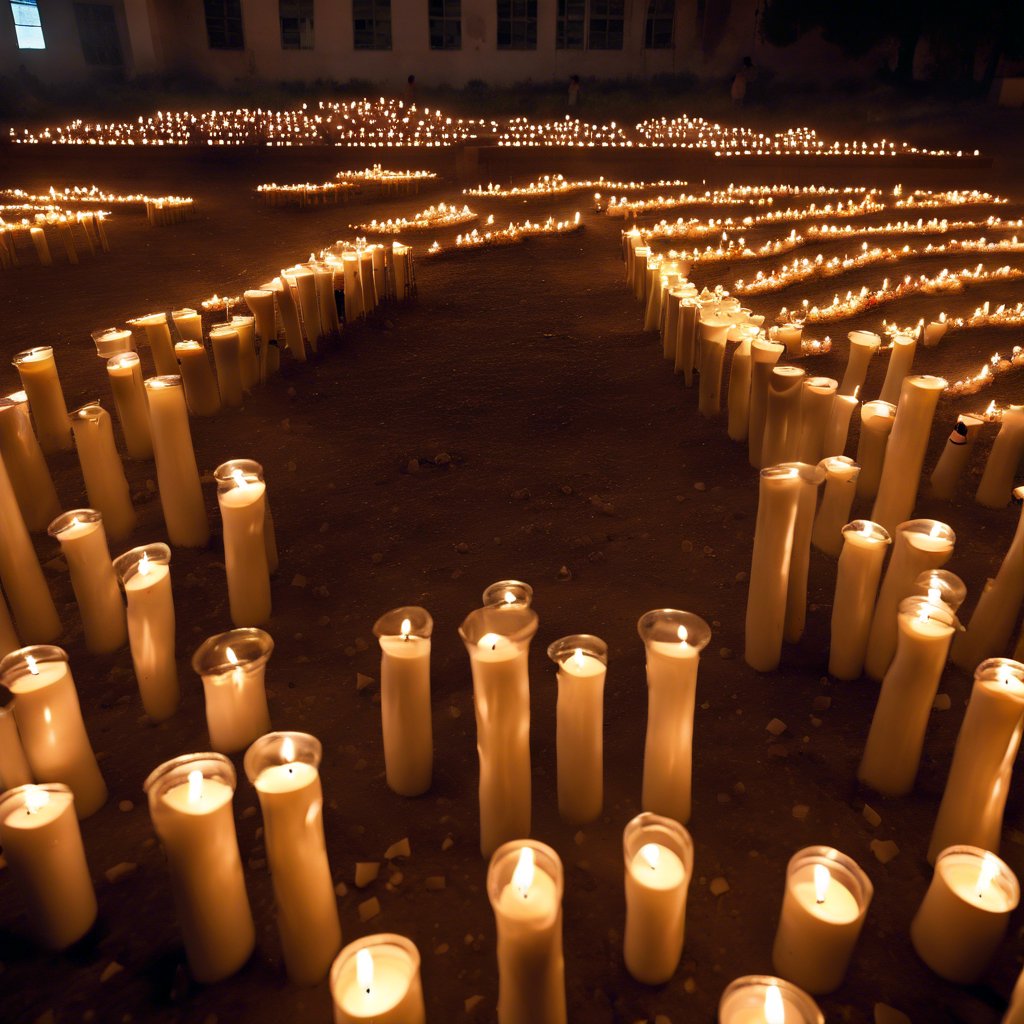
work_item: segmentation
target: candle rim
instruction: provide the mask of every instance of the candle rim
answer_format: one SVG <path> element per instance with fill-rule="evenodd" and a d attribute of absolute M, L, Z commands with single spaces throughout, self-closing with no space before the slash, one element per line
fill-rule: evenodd
<path fill-rule="evenodd" d="M 692 836 L 683 824 L 674 819 L 651 812 L 642 812 L 629 820 L 623 830 L 622 839 L 624 860 L 627 867 L 642 847 L 652 841 L 670 850 L 679 857 L 683 865 L 686 883 L 688 886 L 693 874 L 694 846 Z"/>
<path fill-rule="evenodd" d="M 711 627 L 704 619 L 692 612 L 670 608 L 657 608 L 644 613 L 637 621 L 637 631 L 645 646 L 652 642 L 666 642 L 672 644 L 685 644 L 700 653 L 710 641 L 712 634 Z M 679 640 L 678 627 L 686 628 L 685 640 Z"/>
<path fill-rule="evenodd" d="M 25 362 L 31 362 L 40 361 L 48 355 L 53 358 L 54 351 L 52 346 L 46 345 L 40 345 L 23 350 L 17 353 L 12 356 L 12 364 L 16 367 Z"/>
<path fill-rule="evenodd" d="M 322 760 L 323 749 L 320 740 L 311 734 L 293 729 L 266 733 L 254 741 L 248 748 L 243 757 L 243 768 L 249 782 L 255 785 L 260 775 L 269 768 L 293 764 L 305 764 L 318 771 Z M 283 757 L 283 745 L 286 740 L 292 741 L 294 757 L 287 759 Z"/>
<path fill-rule="evenodd" d="M 36 665 L 58 663 L 69 664 L 70 659 L 66 651 L 58 646 L 49 644 L 39 644 L 37 645 L 28 645 L 10 652 L 0 659 L 0 685 L 9 686 L 8 679 L 12 676 L 22 677 L 29 669 L 28 658 L 32 657 Z"/>
<path fill-rule="evenodd" d="M 825 1024 L 825 1017 L 812 996 L 794 984 L 784 979 L 768 975 L 747 975 L 736 978 L 726 986 L 721 995 L 718 1006 L 720 1018 L 732 999 L 742 995 L 745 990 L 757 990 L 762 993 L 772 986 L 778 987 L 784 999 L 788 1000 L 804 1017 L 802 1024 Z"/>
<path fill-rule="evenodd" d="M 102 524 L 102 513 L 97 510 L 88 508 L 66 510 L 53 519 L 47 528 L 47 533 L 52 537 L 59 539 L 60 535 L 74 525 L 91 524 L 95 523 Z"/>
<path fill-rule="evenodd" d="M 35 782 L 27 783 L 8 789 L 0 794 L 0 820 L 5 820 L 11 809 L 11 803 L 15 804 L 13 811 L 24 807 L 31 791 L 41 790 L 49 794 L 68 796 L 73 803 L 74 795 L 70 787 L 65 783 L 49 781 L 51 782 Z"/>
<path fill-rule="evenodd" d="M 274 649 L 274 641 L 269 633 L 256 627 L 240 627 L 208 637 L 194 652 L 191 663 L 194 671 L 201 676 L 218 676 L 237 670 L 247 673 L 253 672 L 264 666 L 270 658 Z M 237 663 L 229 660 L 225 652 L 229 646 L 237 657 Z"/>
<path fill-rule="evenodd" d="M 556 898 L 553 916 L 561 912 L 561 906 L 564 890 L 564 870 L 561 859 L 551 846 L 532 839 L 518 839 L 504 843 L 495 850 L 488 863 L 486 886 L 491 905 L 496 907 L 506 886 L 510 883 L 521 852 L 525 846 L 533 851 L 535 873 L 542 872 L 548 875 L 555 887 Z"/>
<path fill-rule="evenodd" d="M 377 619 L 372 628 L 374 634 L 377 638 L 406 636 L 417 639 L 429 639 L 432 635 L 434 623 L 429 611 L 421 606 L 413 605 L 393 608 L 383 614 Z M 401 627 L 405 620 L 409 621 L 409 630 L 403 633 Z"/>
<path fill-rule="evenodd" d="M 873 898 L 874 890 L 873 884 L 867 874 L 853 858 L 833 847 L 822 845 L 815 845 L 801 849 L 792 855 L 787 865 L 786 874 L 787 887 L 797 873 L 809 867 L 820 864 L 828 868 L 833 879 L 837 880 L 849 890 L 858 906 L 860 918 L 865 915 Z"/>
<path fill-rule="evenodd" d="M 404 999 L 409 989 L 413 986 L 421 968 L 421 957 L 417 946 L 410 938 L 397 933 L 377 933 L 364 936 L 349 943 L 343 947 L 333 960 L 328 977 L 328 986 L 333 1000 L 337 1002 L 339 995 L 338 991 L 342 973 L 350 963 L 354 964 L 356 955 L 363 950 L 390 950 L 393 956 L 395 952 L 407 959 L 410 968 L 406 992 L 398 999 Z"/>
<path fill-rule="evenodd" d="M 495 581 L 483 590 L 482 601 L 482 606 L 489 606 L 504 607 L 514 605 L 522 605 L 528 607 L 532 604 L 534 591 L 531 585 L 522 581 L 513 579 Z M 516 599 L 512 602 L 505 601 L 505 592 L 511 592 Z"/>
<path fill-rule="evenodd" d="M 988 885 L 999 886 L 1010 905 L 1004 910 L 988 912 L 1011 913 L 1020 901 L 1020 888 L 1019 881 L 1015 873 L 1003 859 L 994 852 L 968 844 L 954 844 L 940 851 L 935 860 L 935 873 L 939 871 L 940 865 L 955 858 L 960 858 L 965 862 L 977 862 L 980 871 L 983 864 L 994 862 L 997 870 Z M 963 902 L 968 902 L 949 884 L 950 891 Z M 968 904 L 977 907 L 977 902 Z"/>
<path fill-rule="evenodd" d="M 227 785 L 234 792 L 237 785 L 237 776 L 231 760 L 223 754 L 208 751 L 184 754 L 170 759 L 154 768 L 143 783 L 143 792 L 148 796 L 151 807 L 168 791 L 180 785 L 187 784 L 190 771 L 201 770 L 204 779 L 213 779 Z"/>
<path fill-rule="evenodd" d="M 521 650 L 527 646 L 537 632 L 539 621 L 537 614 L 532 607 L 515 604 L 506 606 L 485 606 L 472 611 L 463 621 L 459 628 L 459 634 L 471 655 L 475 654 L 479 640 L 487 634 L 495 634 L 504 637 L 510 644 Z"/>
<path fill-rule="evenodd" d="M 138 573 L 138 565 L 145 556 L 151 564 L 162 565 L 169 565 L 172 557 L 171 548 L 164 542 L 154 542 L 149 544 L 136 546 L 124 552 L 113 560 L 112 564 L 122 586 Z"/>
<path fill-rule="evenodd" d="M 567 635 L 552 642 L 547 649 L 547 656 L 553 663 L 560 667 L 565 660 L 572 657 L 578 651 L 585 655 L 600 661 L 606 667 L 608 663 L 608 648 L 606 642 L 595 635 L 580 633 Z"/>

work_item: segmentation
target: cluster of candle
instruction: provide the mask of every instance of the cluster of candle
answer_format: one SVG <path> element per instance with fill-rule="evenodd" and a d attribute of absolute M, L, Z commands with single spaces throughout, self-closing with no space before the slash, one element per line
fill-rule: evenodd
<path fill-rule="evenodd" d="M 255 191 L 260 201 L 269 206 L 309 206 L 336 205 L 343 200 L 347 201 L 350 194 L 358 190 L 359 186 L 356 182 L 342 181 L 329 181 L 320 183 L 303 183 L 289 184 L 265 183 L 258 185 Z"/>
<path fill-rule="evenodd" d="M 534 198 L 560 195 L 593 188 L 616 189 L 622 191 L 631 191 L 655 188 L 683 187 L 688 183 L 684 180 L 625 181 L 613 181 L 602 177 L 595 180 L 579 180 L 567 179 L 561 174 L 543 175 L 523 186 L 503 186 L 493 183 L 463 190 L 463 194 L 491 198 Z"/>
<path fill-rule="evenodd" d="M 950 383 L 946 393 L 951 397 L 975 394 L 994 383 L 997 376 L 1024 365 L 1024 347 L 1018 345 L 1013 347 L 1008 357 L 995 352 L 976 374 Z M 997 419 L 997 408 L 993 403 L 985 413 L 986 419 L 990 421 Z"/>
<path fill-rule="evenodd" d="M 984 228 L 990 230 L 1024 230 L 1024 220 L 1007 220 L 993 216 L 982 220 L 950 221 L 946 219 L 938 219 L 890 222 L 882 225 L 854 225 L 850 224 L 834 225 L 825 224 L 809 226 L 805 231 L 808 240 L 835 240 L 843 237 L 850 238 L 863 236 L 890 235 L 945 234 L 952 230 L 966 230 Z"/>
<path fill-rule="evenodd" d="M 242 296 L 222 296 L 215 294 L 208 299 L 202 300 L 201 306 L 204 311 L 211 312 L 219 312 L 223 311 L 229 318 L 231 308 L 240 306 L 243 302 Z"/>
<path fill-rule="evenodd" d="M 894 204 L 897 208 L 911 209 L 969 205 L 1002 205 L 1010 203 L 1007 198 L 976 190 L 953 190 L 937 192 L 917 189 L 904 198 L 900 196 L 901 189 L 894 192 L 896 198 Z"/>
<path fill-rule="evenodd" d="M 361 170 L 345 170 L 337 172 L 335 176 L 337 180 L 373 184 L 381 196 L 411 194 L 419 193 L 421 185 L 437 180 L 436 173 L 425 170 L 410 169 L 406 170 L 389 170 L 378 164 Z"/>
<path fill-rule="evenodd" d="M 0 197 L 21 202 L 33 206 L 56 204 L 80 205 L 85 204 L 116 205 L 134 205 L 142 207 L 151 202 L 163 201 L 192 202 L 191 197 L 173 196 L 151 196 L 140 193 L 123 193 L 111 192 L 94 185 L 72 186 L 59 189 L 52 185 L 45 193 L 33 193 L 17 188 L 0 189 Z"/>
<path fill-rule="evenodd" d="M 39 263 L 45 266 L 53 266 L 52 248 L 47 237 L 47 229 L 56 232 L 68 262 L 76 265 L 79 261 L 79 248 L 75 228 L 79 228 L 85 249 L 92 255 L 110 252 L 110 244 L 106 229 L 107 212 L 99 211 L 57 212 L 48 211 L 34 213 L 32 220 L 23 219 L 19 222 L 9 222 L 0 217 L 0 269 L 12 269 L 22 265 L 23 255 L 19 253 L 19 240 L 27 239 Z"/>
<path fill-rule="evenodd" d="M 479 216 L 466 205 L 459 206 L 442 202 L 415 213 L 410 217 L 400 217 L 379 221 L 375 219 L 367 223 L 353 226 L 356 230 L 371 234 L 397 234 L 407 230 L 417 230 L 449 227 L 473 221 Z"/>
<path fill-rule="evenodd" d="M 731 183 L 725 187 L 698 193 L 685 193 L 674 196 L 659 196 L 647 199 L 630 199 L 614 196 L 609 197 L 606 207 L 607 215 L 625 217 L 650 211 L 690 205 L 735 205 L 772 206 L 776 197 L 793 197 L 829 195 L 852 195 L 867 196 L 879 194 L 879 190 L 853 187 L 840 188 L 823 186 L 765 185 L 738 185 Z"/>
<path fill-rule="evenodd" d="M 545 122 L 535 122 L 524 116 L 513 117 L 503 127 L 497 137 L 497 145 L 501 147 L 523 148 L 530 147 L 558 147 L 597 148 L 630 147 L 634 144 L 624 129 L 613 122 L 607 125 L 597 125 L 584 122 L 567 114 L 562 119 Z"/>
<path fill-rule="evenodd" d="M 455 241 L 443 246 L 437 240 L 426 250 L 426 254 L 433 256 L 460 250 L 477 249 L 516 244 L 530 237 L 553 235 L 560 235 L 582 230 L 580 213 L 576 212 L 572 219 L 561 220 L 551 217 L 542 222 L 535 222 L 528 220 L 521 222 L 510 222 L 506 228 L 498 229 L 488 226 L 494 223 L 493 215 L 489 216 L 486 229 L 482 231 L 474 229 L 470 232 L 457 235 Z"/>

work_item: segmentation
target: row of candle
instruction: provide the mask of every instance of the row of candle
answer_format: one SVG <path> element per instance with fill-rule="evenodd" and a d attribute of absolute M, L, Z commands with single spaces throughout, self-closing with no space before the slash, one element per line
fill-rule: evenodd
<path fill-rule="evenodd" d="M 467 195 L 490 198 L 532 198 L 562 195 L 577 191 L 588 190 L 596 187 L 626 191 L 648 190 L 654 188 L 683 187 L 688 184 L 686 180 L 674 179 L 627 181 L 618 181 L 606 179 L 602 176 L 595 180 L 566 179 L 564 175 L 556 173 L 542 176 L 522 186 L 504 186 L 491 182 L 471 188 L 463 189 L 463 194 Z"/>
<path fill-rule="evenodd" d="M 142 193 L 121 193 L 109 191 L 93 184 L 69 186 L 59 189 L 52 185 L 45 193 L 34 193 L 18 188 L 0 188 L 0 198 L 18 201 L 34 206 L 54 204 L 64 204 L 135 205 L 142 207 L 151 202 L 191 202 L 191 197 L 171 195 L 163 196 L 152 196 Z"/>
<path fill-rule="evenodd" d="M 614 196 L 609 197 L 606 204 L 606 215 L 623 217 L 640 215 L 650 211 L 692 205 L 734 205 L 773 206 L 777 196 L 838 195 L 876 196 L 881 190 L 860 187 L 828 188 L 823 186 L 767 185 L 737 185 L 731 183 L 723 188 L 708 190 L 702 193 L 683 193 L 675 195 L 633 199 Z"/>
<path fill-rule="evenodd" d="M 458 234 L 454 242 L 444 246 L 436 241 L 426 250 L 426 254 L 432 256 L 460 250 L 488 248 L 519 243 L 527 238 L 548 235 L 561 235 L 582 230 L 580 213 L 576 212 L 572 219 L 561 220 L 551 217 L 542 222 L 533 222 L 529 220 L 521 222 L 510 222 L 505 229 L 493 229 L 488 226 L 493 223 L 493 215 L 489 216 L 487 229 L 483 231 L 475 229 L 467 233 Z"/>
<path fill-rule="evenodd" d="M 277 183 L 265 183 L 256 187 L 257 198 L 266 205 L 273 206 L 311 206 L 336 205 L 341 201 L 347 202 L 350 195 L 359 189 L 358 183 L 351 181 L 330 181 L 321 183 L 303 183 L 282 185 Z"/>
<path fill-rule="evenodd" d="M 76 238 L 75 225 L 81 229 L 81 236 L 90 255 L 110 252 L 110 243 L 106 228 L 106 219 L 108 215 L 102 212 L 36 214 L 32 221 L 24 219 L 20 222 L 8 222 L 0 218 L 0 269 L 13 269 L 21 266 L 23 258 L 18 249 L 18 237 L 27 234 L 38 262 L 44 266 L 53 266 L 54 262 L 50 243 L 47 237 L 47 229 L 55 229 L 68 262 L 76 265 L 79 261 L 79 243 Z"/>
<path fill-rule="evenodd" d="M 409 230 L 420 230 L 455 226 L 476 220 L 478 215 L 466 205 L 448 204 L 442 202 L 412 214 L 410 217 L 397 217 L 379 221 L 374 219 L 368 223 L 353 225 L 354 229 L 369 234 L 396 234 Z"/>

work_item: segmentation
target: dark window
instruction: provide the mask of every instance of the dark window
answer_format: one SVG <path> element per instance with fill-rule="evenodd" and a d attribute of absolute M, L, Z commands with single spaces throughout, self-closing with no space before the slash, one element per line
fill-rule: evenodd
<path fill-rule="evenodd" d="M 36 0 L 11 0 L 11 7 L 15 29 L 18 49 L 45 49 L 45 44 L 38 7 Z"/>
<path fill-rule="evenodd" d="M 585 39 L 586 0 L 558 0 L 556 27 L 556 49 L 584 49 Z"/>
<path fill-rule="evenodd" d="M 537 45 L 537 0 L 497 0 L 497 49 L 519 49 L 534 50 Z"/>
<path fill-rule="evenodd" d="M 204 0 L 205 16 L 209 47 L 215 49 L 239 50 L 244 48 L 244 40 L 242 23 L 241 0 Z"/>
<path fill-rule="evenodd" d="M 76 21 L 85 61 L 90 65 L 105 66 L 119 66 L 123 63 L 113 8 L 107 4 L 75 3 L 74 8 Z"/>
<path fill-rule="evenodd" d="M 461 50 L 461 0 L 428 0 L 430 47 L 435 50 Z"/>
<path fill-rule="evenodd" d="M 595 50 L 621 50 L 623 46 L 624 22 L 624 0 L 591 0 L 589 21 L 588 48 Z"/>
<path fill-rule="evenodd" d="M 281 44 L 283 49 L 314 49 L 314 0 L 280 0 L 279 7 L 280 16 Z"/>
<path fill-rule="evenodd" d="M 648 8 L 645 32 L 645 49 L 672 49 L 673 24 L 675 5 L 675 0 L 650 0 Z"/>
<path fill-rule="evenodd" d="M 366 50 L 388 50 L 392 49 L 391 24 L 391 0 L 353 0 L 353 14 L 354 48 Z"/>

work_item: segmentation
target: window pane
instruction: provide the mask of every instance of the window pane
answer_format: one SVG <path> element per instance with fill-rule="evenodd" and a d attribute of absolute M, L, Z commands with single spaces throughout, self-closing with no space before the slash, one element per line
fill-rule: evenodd
<path fill-rule="evenodd" d="M 17 44 L 19 49 L 45 49 L 45 44 L 38 7 L 36 0 L 12 0 L 11 7 L 15 29 Z"/>
<path fill-rule="evenodd" d="M 122 62 L 120 44 L 113 9 L 110 5 L 104 4 L 76 3 L 74 7 L 76 22 L 86 63 L 98 66 L 120 66 Z"/>
<path fill-rule="evenodd" d="M 204 7 L 209 47 L 217 49 L 242 49 L 244 45 L 240 0 L 204 0 Z"/>

